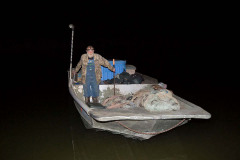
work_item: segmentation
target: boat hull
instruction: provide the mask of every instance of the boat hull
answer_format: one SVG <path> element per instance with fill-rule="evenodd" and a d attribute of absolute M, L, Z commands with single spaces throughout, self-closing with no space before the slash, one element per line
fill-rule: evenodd
<path fill-rule="evenodd" d="M 107 131 L 111 132 L 115 134 L 120 134 L 128 138 L 132 138 L 142 140 L 148 139 L 156 135 L 166 132 L 184 124 L 185 124 L 191 119 L 164 119 L 134 120 L 128 120 L 104 121 L 106 122 L 98 121 L 96 120 L 89 115 L 85 111 L 76 101 L 74 101 L 75 105 L 81 116 L 82 120 L 84 124 L 87 129 L 94 129 L 102 131 Z"/>

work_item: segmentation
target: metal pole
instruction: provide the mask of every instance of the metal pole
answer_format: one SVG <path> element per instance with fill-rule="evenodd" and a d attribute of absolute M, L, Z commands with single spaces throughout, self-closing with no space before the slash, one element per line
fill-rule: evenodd
<path fill-rule="evenodd" d="M 113 73 L 114 75 L 114 96 L 115 94 L 115 72 Z M 115 59 L 113 59 L 113 67 L 115 68 Z M 117 70 L 115 70 L 115 71 L 116 71 Z"/>
<path fill-rule="evenodd" d="M 75 25 L 71 24 L 70 23 L 69 28 L 73 29 L 72 30 L 72 34 L 71 43 L 71 51 L 70 64 L 70 79 L 72 79 L 72 62 L 73 48 L 73 44 L 74 30 L 74 26 Z"/>

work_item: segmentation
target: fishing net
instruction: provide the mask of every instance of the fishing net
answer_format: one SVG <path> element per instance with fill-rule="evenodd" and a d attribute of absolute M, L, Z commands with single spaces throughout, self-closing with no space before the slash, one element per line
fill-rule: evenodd
<path fill-rule="evenodd" d="M 172 111 L 179 110 L 180 108 L 179 102 L 172 96 L 172 92 L 166 89 L 156 86 L 151 86 L 153 87 L 149 88 L 142 89 L 137 92 L 136 93 L 129 96 L 123 95 L 118 95 L 110 97 L 109 97 L 103 101 L 103 105 L 108 107 L 107 108 L 107 109 L 120 108 L 142 107 L 151 112 L 164 111 Z"/>

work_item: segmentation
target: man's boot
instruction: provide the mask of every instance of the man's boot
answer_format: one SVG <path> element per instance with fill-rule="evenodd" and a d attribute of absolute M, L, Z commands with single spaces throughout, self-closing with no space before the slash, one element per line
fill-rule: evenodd
<path fill-rule="evenodd" d="M 85 97 L 85 102 L 86 104 L 90 103 L 90 97 Z"/>
<path fill-rule="evenodd" d="M 98 98 L 96 97 L 92 97 L 93 99 L 93 103 L 98 103 Z"/>

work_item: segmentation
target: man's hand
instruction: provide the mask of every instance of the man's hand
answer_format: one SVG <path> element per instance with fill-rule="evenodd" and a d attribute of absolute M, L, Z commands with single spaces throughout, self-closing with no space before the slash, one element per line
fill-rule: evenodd
<path fill-rule="evenodd" d="M 115 72 L 115 68 L 113 68 L 113 72 Z"/>
<path fill-rule="evenodd" d="M 75 69 L 72 70 L 72 75 L 75 75 L 76 73 Z"/>

